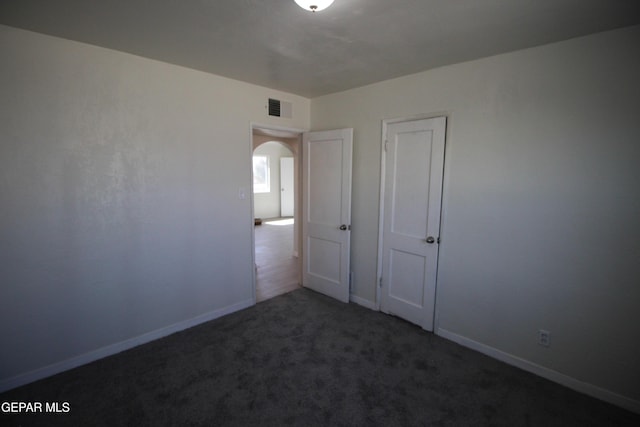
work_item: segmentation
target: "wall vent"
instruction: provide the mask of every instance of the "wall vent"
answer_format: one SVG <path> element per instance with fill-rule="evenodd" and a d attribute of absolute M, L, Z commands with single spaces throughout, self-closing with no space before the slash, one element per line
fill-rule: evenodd
<path fill-rule="evenodd" d="M 268 115 L 275 117 L 292 118 L 292 103 L 288 102 L 284 102 L 273 98 L 268 98 Z"/>
<path fill-rule="evenodd" d="M 271 117 L 272 116 L 280 117 L 281 113 L 281 101 L 276 99 L 269 98 L 268 101 L 268 113 Z"/>

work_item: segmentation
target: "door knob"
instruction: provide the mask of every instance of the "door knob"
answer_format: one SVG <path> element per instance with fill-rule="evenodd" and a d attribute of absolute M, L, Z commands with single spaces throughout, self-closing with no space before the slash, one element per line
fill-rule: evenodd
<path fill-rule="evenodd" d="M 345 231 L 343 230 L 347 230 L 348 226 L 347 228 L 347 225 L 343 224 L 339 227 L 339 229 Z"/>
<path fill-rule="evenodd" d="M 426 243 L 431 244 L 433 244 L 435 241 L 434 237 L 430 236 L 426 238 Z"/>

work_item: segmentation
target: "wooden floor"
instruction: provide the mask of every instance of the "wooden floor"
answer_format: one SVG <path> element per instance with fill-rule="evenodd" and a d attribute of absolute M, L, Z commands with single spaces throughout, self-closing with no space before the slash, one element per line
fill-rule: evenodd
<path fill-rule="evenodd" d="M 299 259 L 293 256 L 293 219 L 280 219 L 266 220 L 260 225 L 255 226 L 255 249 L 257 278 L 256 283 L 256 300 L 259 302 L 300 288 L 299 281 Z"/>

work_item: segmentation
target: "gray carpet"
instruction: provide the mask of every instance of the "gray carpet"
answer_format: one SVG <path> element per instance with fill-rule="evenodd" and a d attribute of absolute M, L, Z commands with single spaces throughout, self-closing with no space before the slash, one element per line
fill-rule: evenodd
<path fill-rule="evenodd" d="M 303 289 L 273 299 L 244 310 L 136 348 L 0 395 L 0 401 L 69 401 L 71 412 L 58 414 L 0 415 L 0 425 L 54 426 L 316 426 L 640 426 L 640 416 L 578 393 L 487 357 L 426 332 L 401 320 L 351 304 L 346 305 Z"/>

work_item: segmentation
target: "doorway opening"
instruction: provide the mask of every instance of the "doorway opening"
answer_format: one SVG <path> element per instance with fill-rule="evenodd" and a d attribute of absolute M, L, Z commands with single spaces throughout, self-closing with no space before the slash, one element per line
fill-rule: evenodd
<path fill-rule="evenodd" d="M 253 178 L 254 182 L 252 195 L 254 223 L 255 292 L 256 303 L 297 289 L 301 286 L 300 221 L 299 222 L 301 200 L 300 167 L 301 132 L 295 131 L 253 127 L 252 134 Z"/>

